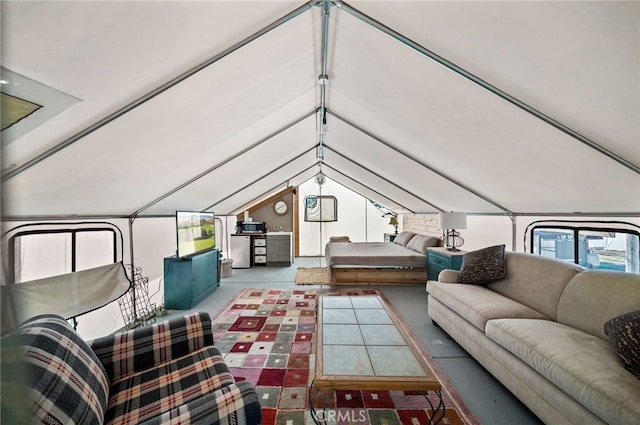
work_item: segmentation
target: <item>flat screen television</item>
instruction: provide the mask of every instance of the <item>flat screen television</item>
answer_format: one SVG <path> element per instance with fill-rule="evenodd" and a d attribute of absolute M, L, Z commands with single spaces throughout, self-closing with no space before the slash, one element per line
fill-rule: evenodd
<path fill-rule="evenodd" d="M 200 212 L 176 211 L 177 256 L 179 258 L 184 258 L 213 249 L 216 245 L 215 236 L 215 224 L 214 219 L 215 217 L 213 212 Z"/>

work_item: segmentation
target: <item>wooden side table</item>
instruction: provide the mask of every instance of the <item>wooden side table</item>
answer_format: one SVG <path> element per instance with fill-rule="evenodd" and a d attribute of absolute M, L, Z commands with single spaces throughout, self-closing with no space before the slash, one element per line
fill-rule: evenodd
<path fill-rule="evenodd" d="M 461 270 L 463 256 L 467 251 L 450 251 L 442 247 L 435 248 L 427 248 L 427 280 L 437 280 L 440 272 L 445 269 Z"/>
<path fill-rule="evenodd" d="M 390 233 L 385 233 L 384 236 L 384 241 L 387 242 L 393 242 L 397 235 L 398 234 Z"/>

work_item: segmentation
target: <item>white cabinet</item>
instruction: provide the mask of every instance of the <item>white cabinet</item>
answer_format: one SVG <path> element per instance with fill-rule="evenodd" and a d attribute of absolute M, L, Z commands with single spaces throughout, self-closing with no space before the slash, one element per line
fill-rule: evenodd
<path fill-rule="evenodd" d="M 267 239 L 263 236 L 253 236 L 253 259 L 254 265 L 266 265 L 267 261 L 267 256 L 268 250 Z"/>

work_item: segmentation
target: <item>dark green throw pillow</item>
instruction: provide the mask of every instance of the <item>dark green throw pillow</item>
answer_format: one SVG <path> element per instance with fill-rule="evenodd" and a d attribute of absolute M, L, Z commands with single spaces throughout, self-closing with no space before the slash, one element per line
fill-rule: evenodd
<path fill-rule="evenodd" d="M 492 246 L 464 254 L 461 269 L 459 275 L 459 282 L 467 284 L 484 284 L 504 278 L 506 271 L 505 244 L 502 245 Z"/>
<path fill-rule="evenodd" d="M 640 310 L 621 315 L 611 319 L 604 324 L 604 331 L 609 336 L 615 351 L 626 369 L 632 373 L 636 378 L 640 379 Z"/>

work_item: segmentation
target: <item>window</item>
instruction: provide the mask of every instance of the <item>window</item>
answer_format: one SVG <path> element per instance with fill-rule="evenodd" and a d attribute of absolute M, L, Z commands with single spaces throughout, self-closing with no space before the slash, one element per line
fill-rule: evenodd
<path fill-rule="evenodd" d="M 317 196 L 313 195 L 305 197 L 304 202 L 304 220 L 308 222 L 330 222 L 337 221 L 337 200 L 335 196 Z"/>
<path fill-rule="evenodd" d="M 609 270 L 634 273 L 640 273 L 640 228 L 629 223 L 615 222 L 580 222 L 545 221 L 532 223 L 526 234 L 531 238 L 528 249 L 532 253 L 572 262 L 591 269 Z"/>
<path fill-rule="evenodd" d="M 9 272 L 10 280 L 16 283 L 34 280 L 88 269 L 117 262 L 122 253 L 122 249 L 118 250 L 118 242 L 123 243 L 117 237 L 115 229 L 109 228 L 91 227 L 82 229 L 72 228 L 36 228 L 20 229 L 8 239 L 9 264 L 11 268 Z"/>

